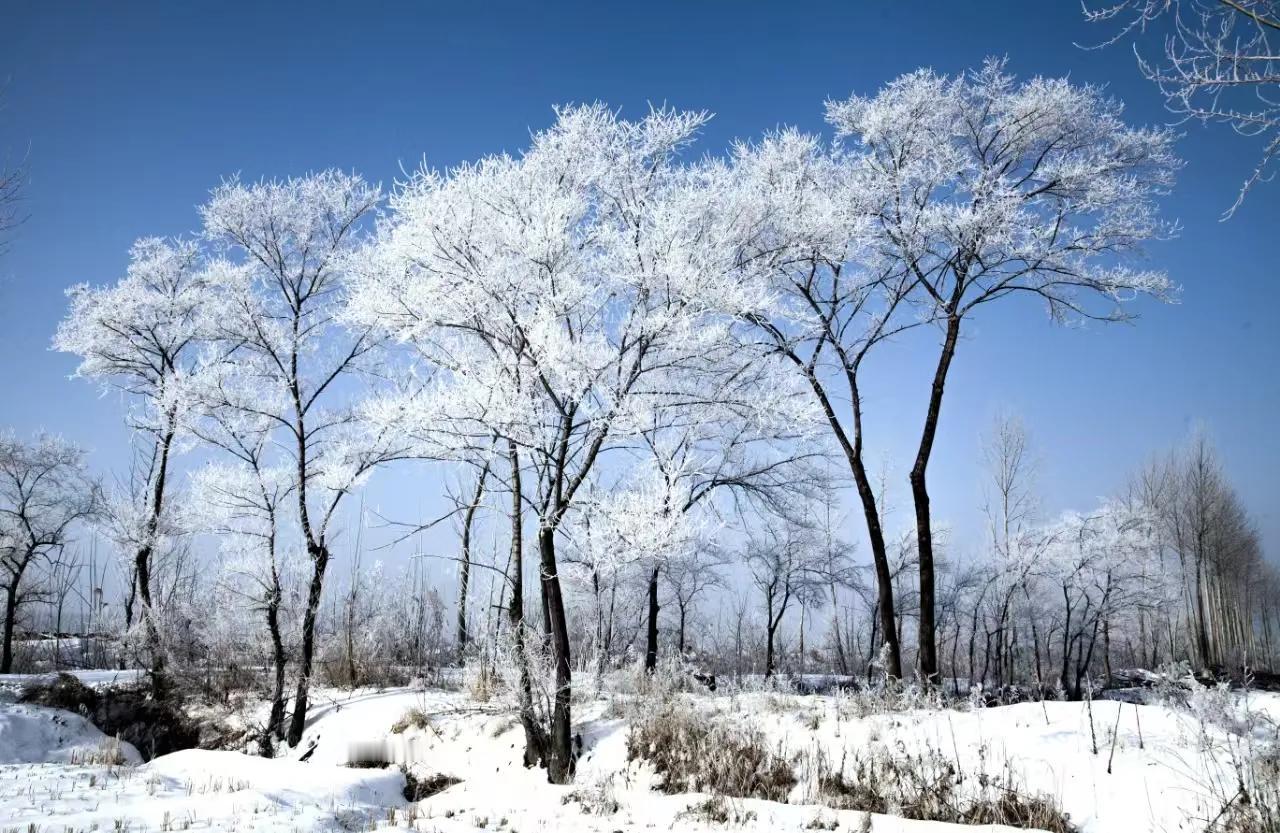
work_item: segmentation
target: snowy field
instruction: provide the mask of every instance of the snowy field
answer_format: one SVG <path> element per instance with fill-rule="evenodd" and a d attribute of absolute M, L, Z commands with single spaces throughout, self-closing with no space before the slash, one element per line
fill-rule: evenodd
<path fill-rule="evenodd" d="M 678 694 L 655 700 L 615 694 L 577 703 L 574 718 L 584 746 L 573 786 L 549 786 L 543 772 L 522 767 L 523 734 L 511 710 L 496 702 L 476 702 L 466 692 L 392 689 L 322 692 L 303 742 L 285 758 L 265 759 L 235 751 L 186 750 L 143 762 L 135 749 L 108 738 L 82 718 L 69 712 L 9 702 L 0 704 L 0 831 L 338 830 L 403 829 L 438 831 L 804 830 L 809 829 L 931 833 L 978 828 L 833 809 L 821 786 L 823 773 L 854 771 L 857 760 L 927 760 L 959 772 L 962 791 L 986 781 L 1017 785 L 1020 793 L 1050 797 L 1085 833 L 1130 833 L 1202 830 L 1235 788 L 1235 766 L 1273 740 L 1280 695 L 1210 693 L 1184 706 L 1049 702 L 977 709 L 881 711 L 858 697 L 785 695 L 776 693 Z M 771 751 L 791 762 L 797 779 L 785 803 L 745 798 L 715 799 L 703 793 L 666 794 L 649 761 L 628 759 L 629 716 L 651 715 L 665 708 L 688 714 L 725 715 L 762 732 Z M 406 773 L 421 783 L 447 775 L 442 790 L 416 803 L 405 800 Z M 391 766 L 350 766 L 371 758 L 389 761 Z"/>

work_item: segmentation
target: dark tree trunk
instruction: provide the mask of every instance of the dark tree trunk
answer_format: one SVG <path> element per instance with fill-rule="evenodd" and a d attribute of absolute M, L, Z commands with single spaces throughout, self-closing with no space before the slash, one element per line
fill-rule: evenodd
<path fill-rule="evenodd" d="M 457 642 L 459 663 L 464 662 L 468 641 L 467 609 L 471 567 L 471 544 L 473 525 L 478 506 L 483 497 L 489 468 L 487 463 L 479 475 L 474 495 L 465 513 L 461 536 L 461 549 L 458 610 L 457 615 Z"/>
<path fill-rule="evenodd" d="M 863 441 L 862 436 L 860 391 L 857 382 L 856 369 L 846 369 L 846 376 L 853 415 L 853 439 L 848 437 L 822 384 L 811 370 L 806 372 L 809 382 L 846 458 L 856 485 L 871 548 L 877 581 L 880 624 L 888 649 L 885 673 L 892 678 L 901 678 L 901 652 L 895 624 L 896 616 L 894 604 L 892 577 L 875 495 L 862 457 Z"/>
<path fill-rule="evenodd" d="M 842 635 L 842 628 L 840 617 L 839 599 L 834 582 L 831 586 L 832 602 L 833 634 L 834 635 L 837 666 L 841 674 L 847 677 L 850 673 Z"/>
<path fill-rule="evenodd" d="M 168 427 L 158 441 L 156 469 L 148 510 L 146 538 L 135 554 L 134 564 L 136 587 L 141 605 L 150 662 L 152 690 L 156 699 L 163 699 L 169 693 L 164 654 L 160 641 L 159 630 L 155 620 L 151 589 L 151 569 L 154 550 L 154 539 L 159 530 L 159 522 L 164 502 L 168 460 L 175 432 L 173 425 L 176 416 L 171 412 L 167 415 Z"/>
<path fill-rule="evenodd" d="M 953 681 L 953 695 L 958 698 L 960 694 L 958 681 L 959 679 L 958 650 L 961 633 L 961 626 L 959 612 L 957 608 L 954 615 L 955 627 L 954 636 L 952 640 L 950 662 L 950 671 Z"/>
<path fill-rule="evenodd" d="M 919 565 L 919 603 L 918 662 L 920 678 L 927 685 L 936 684 L 938 676 L 935 615 L 935 574 L 929 497 L 926 480 L 926 472 L 936 434 L 947 374 L 956 349 L 961 319 L 953 312 L 948 318 L 945 339 L 932 385 L 928 408 L 916 459 L 909 477 L 915 510 Z"/>
<path fill-rule="evenodd" d="M 984 600 L 985 594 L 977 600 L 971 615 L 971 622 L 970 633 L 968 643 L 968 678 L 971 690 L 976 681 L 975 677 L 976 659 L 976 644 L 977 626 L 980 610 Z"/>
<path fill-rule="evenodd" d="M 1073 607 L 1070 601 L 1068 589 L 1064 587 L 1063 591 L 1065 612 L 1063 629 L 1062 646 L 1063 651 L 1060 682 L 1065 691 L 1069 685 L 1069 674 L 1072 645 L 1070 632 L 1073 614 Z"/>
<path fill-rule="evenodd" d="M 549 653 L 552 649 L 552 639 L 553 627 L 551 617 L 551 609 L 547 595 L 547 586 L 545 582 L 540 582 L 539 588 L 540 592 L 542 625 L 542 648 L 545 653 Z"/>
<path fill-rule="evenodd" d="M 775 617 L 773 601 L 775 597 L 773 593 L 776 588 L 776 583 L 766 598 L 766 629 L 767 633 L 765 678 L 770 679 L 776 670 L 775 647 L 775 638 L 785 614 L 792 596 L 792 589 L 788 583 L 784 588 Z"/>
<path fill-rule="evenodd" d="M 656 668 L 658 649 L 658 639 L 659 591 L 658 582 L 660 571 L 660 566 L 655 566 L 649 577 L 648 590 L 647 636 L 646 642 L 645 671 L 652 674 Z"/>
<path fill-rule="evenodd" d="M 538 541 L 544 602 L 546 606 L 555 664 L 555 688 L 547 759 L 548 777 L 552 783 L 564 784 L 571 782 L 575 767 L 571 733 L 571 662 L 568 630 L 556 559 L 554 536 L 556 531 L 553 525 L 541 525 L 538 534 Z"/>
<path fill-rule="evenodd" d="M 286 658 L 284 645 L 279 622 L 279 611 L 282 599 L 282 595 L 278 577 L 273 577 L 273 587 L 269 597 L 266 612 L 269 634 L 271 638 L 274 670 L 274 680 L 269 718 L 260 742 L 261 754 L 268 757 L 273 754 L 275 741 L 283 738 L 284 732 Z"/>
<path fill-rule="evenodd" d="M 1103 639 L 1103 665 L 1105 678 L 1108 682 L 1112 676 L 1111 653 L 1111 643 L 1109 619 L 1103 621 L 1102 627 Z"/>
<path fill-rule="evenodd" d="M 519 454 L 514 442 L 508 441 L 508 458 L 511 470 L 511 549 L 509 558 L 511 598 L 508 607 L 508 616 L 511 623 L 518 675 L 519 714 L 526 741 L 523 764 L 527 767 L 544 765 L 549 755 L 549 739 L 535 712 L 532 695 L 532 685 L 527 652 L 523 597 L 524 584 L 523 567 L 522 491 Z"/>
<path fill-rule="evenodd" d="M 0 674 L 8 674 L 12 672 L 13 652 L 13 642 L 18 606 L 18 590 L 20 577 L 20 573 L 11 577 L 11 581 L 6 589 L 5 612 L 3 627 L 3 646 L 0 655 Z"/>
<path fill-rule="evenodd" d="M 767 629 L 766 659 L 765 666 L 765 678 L 769 679 L 773 676 L 775 669 L 775 640 L 776 626 L 770 624 Z"/>
<path fill-rule="evenodd" d="M 300 741 L 304 730 L 308 705 L 310 679 L 313 667 L 315 644 L 315 630 L 322 593 L 324 577 L 330 555 L 326 544 L 308 544 L 308 551 L 313 564 L 313 572 L 304 613 L 299 676 L 293 711 L 287 738 L 288 745 L 294 748 Z"/>
<path fill-rule="evenodd" d="M 881 619 L 879 615 L 879 602 L 877 602 L 876 607 L 871 618 L 871 629 L 868 646 L 867 681 L 869 685 L 872 681 L 873 663 L 876 657 L 876 647 L 877 637 L 881 623 Z"/>
<path fill-rule="evenodd" d="M 852 468 L 862 507 L 872 551 L 874 567 L 877 579 L 878 605 L 881 632 L 888 647 L 885 670 L 887 677 L 894 679 L 902 679 L 901 649 L 896 624 L 897 616 L 893 591 L 893 580 L 874 494 L 860 457 Z"/>
<path fill-rule="evenodd" d="M 355 657 L 354 633 L 356 613 L 358 601 L 358 579 L 359 561 L 357 560 L 355 570 L 351 578 L 351 589 L 347 599 L 346 622 L 346 679 L 347 685 L 353 688 L 360 684 L 360 677 Z"/>
<path fill-rule="evenodd" d="M 136 569 L 131 567 L 129 578 L 129 591 L 125 598 L 123 605 L 125 621 L 125 631 L 132 629 L 134 618 L 134 610 L 137 594 L 137 584 Z"/>

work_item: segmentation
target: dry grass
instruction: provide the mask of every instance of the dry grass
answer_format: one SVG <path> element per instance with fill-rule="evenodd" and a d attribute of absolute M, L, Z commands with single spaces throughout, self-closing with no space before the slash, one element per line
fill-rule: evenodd
<path fill-rule="evenodd" d="M 662 790 L 670 794 L 689 792 L 708 792 L 722 796 L 749 797 L 784 802 L 797 782 L 791 763 L 770 749 L 764 736 L 758 730 L 672 702 L 633 724 L 627 739 L 628 760 L 644 759 L 650 761 L 663 779 Z"/>
<path fill-rule="evenodd" d="M 913 755 L 901 750 L 895 756 L 882 749 L 843 763 L 839 770 L 824 772 L 818 779 L 820 799 L 834 808 L 900 816 L 908 819 L 978 825 L 999 825 L 1061 833 L 1074 833 L 1076 829 L 1064 812 L 1049 797 L 1026 794 L 1020 790 L 1009 771 L 993 776 L 985 772 L 969 777 L 935 750 Z"/>
<path fill-rule="evenodd" d="M 421 730 L 431 728 L 431 717 L 422 707 L 413 707 L 406 711 L 404 715 L 395 722 L 390 728 L 392 734 L 401 734 L 412 728 Z"/>
<path fill-rule="evenodd" d="M 620 809 L 620 805 L 615 796 L 612 787 L 607 783 L 602 783 L 591 787 L 583 787 L 575 789 L 565 794 L 562 798 L 562 804 L 577 803 L 584 814 L 603 816 L 616 814 Z"/>
<path fill-rule="evenodd" d="M 72 765 L 92 765 L 117 766 L 125 764 L 126 760 L 122 752 L 120 739 L 116 737 L 112 738 L 108 737 L 99 742 L 98 746 L 92 749 L 73 749 L 68 762 Z"/>
<path fill-rule="evenodd" d="M 1208 822 L 1205 833 L 1280 833 L 1280 754 L 1273 752 L 1260 755 L 1237 766 L 1237 788 L 1234 794 L 1225 799 L 1217 815 Z"/>
<path fill-rule="evenodd" d="M 715 795 L 704 800 L 694 803 L 680 813 L 678 818 L 685 818 L 711 825 L 743 825 L 756 819 L 756 812 L 744 808 L 737 802 L 731 800 L 722 795 Z"/>

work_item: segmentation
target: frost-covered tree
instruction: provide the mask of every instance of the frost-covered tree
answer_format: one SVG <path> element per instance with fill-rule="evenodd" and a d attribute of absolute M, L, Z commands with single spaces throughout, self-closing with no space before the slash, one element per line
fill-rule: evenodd
<path fill-rule="evenodd" d="M 778 354 L 786 359 L 803 380 L 848 465 L 858 496 L 877 580 L 877 603 L 889 677 L 901 677 L 901 651 L 898 643 L 892 578 L 882 522 L 883 509 L 865 461 L 863 371 L 875 349 L 896 335 L 923 323 L 920 318 L 900 314 L 914 287 L 915 277 L 880 263 L 867 268 L 875 259 L 863 250 L 870 215 L 867 192 L 854 173 L 857 159 L 831 151 L 816 137 L 785 129 L 753 145 L 738 145 L 730 166 L 707 166 L 708 195 L 716 217 L 725 218 L 726 256 L 736 257 L 739 279 L 757 291 L 728 296 L 751 304 L 732 311 L 748 325 L 748 349 Z"/>
<path fill-rule="evenodd" d="M 767 528 L 749 537 L 743 559 L 748 567 L 753 584 L 761 594 L 765 616 L 765 677 L 771 677 L 776 669 L 776 646 L 780 628 L 788 612 L 797 603 L 801 608 L 819 598 L 823 588 L 822 571 L 825 559 L 825 549 L 810 529 L 793 524 L 784 524 L 781 529 Z"/>
<path fill-rule="evenodd" d="M 1181 119 L 1226 124 L 1241 136 L 1258 139 L 1262 157 L 1241 187 L 1236 200 L 1225 216 L 1233 215 L 1255 183 L 1273 178 L 1275 160 L 1280 157 L 1280 0 L 1121 0 L 1104 4 L 1084 3 L 1085 18 L 1091 22 L 1117 25 L 1118 31 L 1106 42 L 1110 44 L 1133 37 L 1137 41 L 1154 34 L 1162 37 L 1163 55 L 1159 60 L 1144 55 L 1140 46 L 1136 49 L 1140 72 L 1158 87 L 1168 109 Z"/>
<path fill-rule="evenodd" d="M 679 397 L 652 411 L 639 436 L 639 476 L 649 482 L 639 505 L 622 509 L 621 515 L 642 524 L 648 532 L 667 529 L 683 546 L 667 541 L 633 548 L 627 555 L 643 563 L 648 573 L 648 612 L 646 632 L 645 669 L 651 672 L 657 667 L 660 576 L 672 564 L 684 561 L 682 586 L 696 594 L 700 581 L 687 575 L 707 546 L 704 535 L 690 531 L 723 522 L 727 510 L 769 512 L 781 518 L 802 511 L 799 507 L 828 487 L 816 465 L 823 459 L 823 447 L 813 441 L 821 416 L 787 367 L 775 356 L 743 355 L 729 339 L 704 353 L 702 366 L 687 371 L 697 379 L 693 396 Z M 684 619 L 690 599 L 680 595 L 681 620 L 680 649 L 683 653 Z"/>
<path fill-rule="evenodd" d="M 0 436 L 0 588 L 4 595 L 3 639 L 0 645 L 0 674 L 12 671 L 14 631 L 22 605 L 33 600 L 31 581 L 33 571 L 43 565 L 47 567 L 62 556 L 78 523 L 93 520 L 102 507 L 99 485 L 86 472 L 83 451 L 59 439 L 42 435 L 28 445 L 10 435 Z"/>
<path fill-rule="evenodd" d="M 158 686 L 163 680 L 164 659 L 153 596 L 153 558 L 178 530 L 173 503 L 169 500 L 171 464 L 183 426 L 192 408 L 191 386 L 198 369 L 201 341 L 207 334 L 213 306 L 206 269 L 199 246 L 193 241 L 144 238 L 132 246 L 127 274 L 114 286 L 94 287 L 84 284 L 69 289 L 70 310 L 59 326 L 53 342 L 55 348 L 81 357 L 76 375 L 121 391 L 129 407 L 128 422 L 142 441 L 133 489 L 113 500 L 108 531 L 122 549 L 128 550 L 133 586 L 139 599 L 153 675 Z"/>
<path fill-rule="evenodd" d="M 708 545 L 696 549 L 686 557 L 670 562 L 663 574 L 677 612 L 676 652 L 683 657 L 689 648 L 687 636 L 689 625 L 699 601 L 712 592 L 727 586 L 723 570 L 726 563 L 725 556 Z"/>
<path fill-rule="evenodd" d="M 1030 601 L 1032 584 L 1050 536 L 1036 526 L 1038 506 L 1036 491 L 1037 463 L 1028 433 L 1020 419 L 1009 415 L 998 415 L 983 440 L 982 457 L 986 475 L 983 490 L 992 573 L 985 595 L 993 609 L 989 640 L 992 644 L 987 653 L 994 651 L 996 684 L 1002 684 L 1012 678 L 1017 625 L 1013 620 L 1024 603 Z M 1025 623 L 1031 634 L 1038 684 L 1042 683 L 1041 636 L 1036 616 L 1030 615 Z"/>
<path fill-rule="evenodd" d="M 468 451 L 497 435 L 507 448 L 511 470 L 523 474 L 520 498 L 538 518 L 536 537 L 541 586 L 556 674 L 553 714 L 545 759 L 552 781 L 563 782 L 573 774 L 570 735 L 571 657 L 557 554 L 559 530 L 603 453 L 634 440 L 650 412 L 662 402 L 686 394 L 684 371 L 718 336 L 702 301 L 711 283 L 733 287 L 730 274 L 706 258 L 701 235 L 707 215 L 685 211 L 685 176 L 677 157 L 707 116 L 659 110 L 638 121 L 626 121 L 601 105 L 561 110 L 555 126 L 537 134 L 521 158 L 493 157 L 443 173 L 423 170 L 391 199 L 392 214 L 372 250 L 361 254 L 351 310 L 354 321 L 381 326 L 413 347 L 432 377 L 420 392 L 382 410 L 417 426 L 407 430 Z"/>
<path fill-rule="evenodd" d="M 1153 572 L 1145 566 L 1155 555 L 1154 519 L 1150 512 L 1111 502 L 1091 514 L 1067 513 L 1054 523 L 1048 532 L 1050 542 L 1043 557 L 1044 570 L 1060 601 L 1053 626 L 1060 639 L 1060 684 L 1075 698 L 1081 697 L 1086 675 L 1092 666 L 1101 636 L 1106 652 L 1110 652 L 1110 628 L 1115 618 L 1146 593 Z"/>
<path fill-rule="evenodd" d="M 396 450 L 375 432 L 366 432 L 357 420 L 353 402 L 360 389 L 350 382 L 368 359 L 377 342 L 369 327 L 347 330 L 335 319 L 346 295 L 345 257 L 357 243 L 359 224 L 378 205 L 381 191 L 355 175 L 327 171 L 303 177 L 252 184 L 230 181 L 215 189 L 201 210 L 206 238 L 227 255 L 209 274 L 221 301 L 212 335 L 216 344 L 219 379 L 237 380 L 222 386 L 216 407 L 267 421 L 290 473 L 294 520 L 312 567 L 303 617 L 298 684 L 286 741 L 292 746 L 299 742 L 305 724 L 316 643 L 316 623 L 329 561 L 331 522 L 342 501 L 379 463 L 396 456 Z"/>
<path fill-rule="evenodd" d="M 1039 77 L 1019 83 L 1006 73 L 1002 61 L 990 60 L 979 70 L 953 79 L 922 69 L 894 80 L 876 95 L 829 103 L 826 115 L 857 160 L 854 172 L 871 221 L 863 227 L 871 274 L 899 274 L 913 282 L 913 301 L 938 328 L 942 338 L 919 442 L 909 478 L 914 503 L 920 572 L 919 669 L 924 680 L 935 680 L 938 672 L 935 627 L 934 546 L 926 475 L 936 436 L 945 386 L 965 322 L 987 303 L 1022 296 L 1042 302 L 1055 322 L 1081 318 L 1103 321 L 1130 319 L 1121 303 L 1139 295 L 1167 298 L 1173 287 L 1162 273 L 1130 269 L 1124 262 L 1146 240 L 1161 236 L 1167 230 L 1156 214 L 1155 199 L 1170 184 L 1178 163 L 1171 150 L 1175 134 L 1166 129 L 1132 128 L 1123 121 L 1121 105 L 1095 87 Z"/>
<path fill-rule="evenodd" d="M 273 427 L 264 417 L 247 417 L 238 410 L 219 406 L 222 397 L 211 397 L 213 404 L 194 429 L 203 440 L 224 451 L 231 461 L 209 463 L 194 474 L 193 502 L 203 528 L 218 535 L 225 558 L 222 567 L 221 586 L 238 603 L 237 607 L 262 616 L 270 646 L 273 681 L 268 719 L 259 736 L 259 747 L 263 755 L 272 756 L 275 742 L 285 738 L 286 680 L 288 662 L 286 594 L 296 576 L 298 563 L 285 537 L 284 523 L 295 482 L 290 468 L 270 460 L 269 447 Z"/>
<path fill-rule="evenodd" d="M 1200 666 L 1210 668 L 1229 663 L 1234 664 L 1259 653 L 1256 638 L 1260 630 L 1257 604 L 1266 598 L 1255 593 L 1254 583 L 1270 571 L 1261 558 L 1261 549 L 1256 529 L 1227 478 L 1215 450 L 1204 432 L 1197 432 L 1185 446 L 1170 454 L 1148 478 L 1144 491 L 1159 521 L 1160 542 L 1176 555 L 1176 570 L 1171 556 L 1159 573 L 1178 575 L 1187 654 Z"/>
<path fill-rule="evenodd" d="M 569 559 L 588 566 L 593 585 L 603 576 L 616 582 L 621 575 L 642 575 L 647 611 L 644 617 L 644 669 L 650 673 L 656 668 L 658 649 L 658 626 L 660 577 L 675 564 L 693 562 L 711 543 L 713 536 L 710 516 L 696 510 L 697 502 L 689 490 L 690 482 L 681 477 L 675 461 L 664 457 L 657 465 L 644 461 L 616 487 L 581 499 L 574 516 L 565 523 L 572 544 Z"/>

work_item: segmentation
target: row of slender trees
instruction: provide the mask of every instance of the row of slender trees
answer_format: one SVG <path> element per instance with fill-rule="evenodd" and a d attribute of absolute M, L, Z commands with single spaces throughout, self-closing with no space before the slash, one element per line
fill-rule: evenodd
<path fill-rule="evenodd" d="M 81 357 L 79 375 L 123 391 L 141 448 L 132 485 L 104 499 L 101 525 L 128 563 L 124 627 L 139 633 L 158 694 L 170 685 L 174 625 L 157 596 L 157 569 L 202 530 L 219 542 L 225 589 L 253 602 L 270 646 L 273 705 L 263 744 L 301 739 L 320 642 L 336 518 L 375 468 L 412 458 L 466 472 L 449 516 L 461 525 L 457 645 L 470 642 L 468 603 L 484 517 L 502 505 L 504 558 L 486 564 L 509 648 L 531 763 L 542 762 L 555 782 L 572 777 L 571 692 L 584 644 L 602 661 L 614 654 L 620 583 L 641 574 L 645 666 L 657 665 L 664 601 L 680 614 L 679 644 L 687 649 L 687 615 L 710 587 L 709 541 L 742 539 L 714 557 L 737 562 L 764 599 L 765 674 L 777 667 L 776 645 L 791 611 L 831 606 L 835 655 L 846 668 L 861 641 L 843 619 L 841 599 L 860 587 L 844 539 L 865 538 L 873 563 L 865 654 L 892 680 L 913 671 L 929 687 L 955 676 L 963 631 L 971 645 L 969 678 L 1008 682 L 1030 644 L 1038 680 L 1074 685 L 1118 624 L 1109 612 L 1138 588 L 1091 554 L 1143 550 L 1157 500 L 1029 531 L 1011 486 L 993 520 L 993 552 L 1007 590 L 979 645 L 977 583 L 944 559 L 927 480 L 952 365 L 973 316 L 994 302 L 1039 301 L 1054 319 L 1128 320 L 1127 300 L 1174 294 L 1166 276 L 1127 265 L 1142 243 L 1165 234 L 1155 203 L 1177 169 L 1170 131 L 1125 125 L 1119 105 L 1095 88 L 1041 77 L 1019 83 L 996 60 L 958 78 L 917 70 L 872 95 L 828 104 L 831 140 L 785 128 L 710 159 L 687 153 L 708 115 L 659 109 L 633 122 L 600 105 L 565 108 L 520 157 L 493 156 L 443 172 L 424 168 L 390 195 L 345 172 L 217 187 L 201 210 L 202 230 L 191 240 L 139 240 L 126 276 L 113 286 L 74 288 L 54 347 Z M 934 333 L 937 353 L 930 379 L 918 379 L 923 417 L 907 480 L 915 520 L 902 540 L 885 532 L 885 488 L 867 466 L 865 371 L 911 332 Z M 1195 567 L 1189 596 L 1199 661 L 1224 660 L 1255 632 L 1232 611 L 1239 582 L 1216 567 L 1225 543 L 1185 521 L 1169 550 Z M 851 479 L 862 530 L 837 530 L 830 494 Z M 174 455 L 196 445 L 208 456 L 179 502 Z M 1060 623 L 1033 617 L 1034 599 L 1055 595 L 1063 564 L 1070 564 Z M 354 659 L 361 580 L 348 581 L 347 657 Z M 581 577 L 594 624 L 583 625 L 565 577 Z M 533 554 L 540 605 L 525 602 L 525 550 Z M 301 603 L 288 601 L 301 562 Z"/>
<path fill-rule="evenodd" d="M 953 691 L 1039 689 L 1043 696 L 1081 696 L 1089 680 L 1107 680 L 1116 668 L 1156 668 L 1180 660 L 1196 667 L 1275 668 L 1280 628 L 1278 572 L 1263 560 L 1256 535 L 1203 436 L 1139 469 L 1117 495 L 1094 510 L 1044 519 L 1039 516 L 1033 451 L 1018 421 L 999 421 L 983 451 L 989 475 L 986 543 L 948 554 L 939 564 L 941 666 Z M 873 576 L 840 533 L 844 523 L 829 503 L 810 518 L 775 519 L 734 547 L 703 537 L 652 558 L 602 565 L 574 540 L 566 554 L 570 630 L 577 672 L 599 677 L 604 670 L 667 656 L 721 675 L 815 672 L 878 682 L 885 670 Z M 317 620 L 318 655 L 329 684 L 356 685 L 400 679 L 433 668 L 502 655 L 507 563 L 499 545 L 503 500 L 470 501 L 458 515 L 458 582 L 448 587 L 421 557 L 400 570 L 367 557 L 356 529 L 354 557 L 329 586 Z M 229 668 L 271 667 L 267 688 L 283 689 L 280 678 L 296 652 L 308 571 L 301 553 L 286 553 L 278 562 L 277 591 L 251 550 L 231 546 L 222 558 L 194 558 L 186 548 L 161 560 L 155 581 L 167 653 L 177 667 L 216 678 Z M 96 491 L 81 469 L 53 471 L 53 478 L 76 488 L 45 491 L 32 523 L 60 546 L 29 549 L 3 563 L 23 568 L 10 614 L 21 608 L 26 629 L 46 633 L 38 660 L 91 666 L 122 659 L 103 650 L 127 626 L 125 606 L 102 600 L 103 572 L 57 520 L 91 520 Z M 914 652 L 909 625 L 917 616 L 913 535 L 906 528 L 894 536 L 890 559 L 898 604 L 896 628 L 909 658 Z M 6 461 L 7 472 L 42 471 L 67 448 L 47 440 Z M 609 506 L 592 512 L 595 527 L 610 524 Z M 646 593 L 656 565 L 661 579 L 658 594 Z M 5 617 L 10 645 L 17 617 Z M 67 639 L 66 628 L 92 637 Z"/>
<path fill-rule="evenodd" d="M 1171 662 L 1274 669 L 1280 650 L 1280 573 L 1262 560 L 1255 535 L 1203 437 L 1139 469 L 1118 495 L 1092 511 L 1039 519 L 1032 449 L 1017 421 L 1001 421 L 984 449 L 990 480 L 986 545 L 939 561 L 939 640 L 945 687 L 958 695 L 1077 697 L 1121 668 L 1159 668 Z M 809 518 L 780 518 L 728 550 L 708 539 L 663 556 L 659 655 L 696 670 L 723 676 L 805 674 L 879 683 L 885 679 L 886 652 L 867 569 L 837 532 L 844 525 L 825 510 Z M 510 588 L 498 539 L 504 515 L 502 500 L 470 502 L 458 516 L 460 539 L 472 535 L 472 614 L 449 626 L 439 582 L 418 558 L 399 569 L 365 558 L 358 540 L 347 569 L 330 581 L 316 621 L 317 657 L 329 685 L 396 683 L 462 661 L 482 675 L 516 675 L 501 598 Z M 248 549 L 231 546 L 222 558 L 193 558 L 186 548 L 167 553 L 154 570 L 156 619 L 173 670 L 235 686 L 237 669 L 270 668 L 263 683 L 280 698 L 282 674 L 299 655 L 299 632 L 307 597 L 310 561 L 298 550 L 278 560 L 279 606 L 270 611 L 263 562 Z M 650 611 L 646 592 L 653 561 L 632 559 L 603 570 L 574 541 L 566 553 L 565 585 L 575 673 L 600 681 L 605 669 L 645 666 Z M 37 552 L 20 596 L 29 626 L 54 630 L 40 642 L 54 664 L 129 659 L 100 649 L 113 636 L 146 640 L 145 629 L 126 626 L 120 609 L 108 612 L 91 591 L 100 577 L 77 582 L 69 528 L 53 528 L 42 540 L 63 545 Z M 75 468 L 52 469 L 69 449 L 47 439 L 2 467 L 20 481 L 44 478 L 61 486 L 42 491 L 31 511 L 35 528 L 73 519 L 96 498 L 96 486 Z M 913 536 L 906 528 L 890 547 L 900 641 L 909 659 L 915 652 L 909 624 L 918 615 Z M 530 651 L 530 709 L 536 716 L 553 703 L 554 674 L 542 649 Z M 87 621 L 97 637 L 67 642 L 61 655 L 54 622 Z M 269 754 L 280 717 L 273 712 L 259 735 L 263 751 Z M 609 506 L 592 514 L 595 526 L 610 522 Z M 548 634 L 544 616 L 531 641 L 538 646 Z M 459 581 L 455 613 L 467 606 Z"/>

